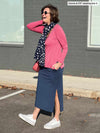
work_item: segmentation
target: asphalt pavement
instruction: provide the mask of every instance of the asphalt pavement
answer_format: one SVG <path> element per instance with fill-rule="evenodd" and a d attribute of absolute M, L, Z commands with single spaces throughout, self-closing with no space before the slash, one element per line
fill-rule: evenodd
<path fill-rule="evenodd" d="M 25 122 L 18 117 L 18 115 L 19 113 L 28 114 L 32 113 L 34 108 L 34 104 L 35 100 L 36 92 L 32 90 L 25 90 L 25 91 L 15 95 L 11 96 L 11 94 L 13 94 L 23 89 L 16 89 L 14 90 L 10 88 L 1 88 L 0 91 L 0 98 L 6 96 L 10 95 L 10 96 L 5 98 L 5 99 L 0 100 L 0 133 L 49 133 L 47 132 L 52 133 L 100 133 L 100 104 L 99 100 L 95 99 L 72 96 L 68 96 L 64 95 L 64 110 L 60 117 L 61 123 L 61 127 L 59 128 L 54 129 L 50 130 L 47 130 L 43 128 L 43 125 L 53 118 L 53 114 L 51 114 L 47 112 L 41 112 L 37 120 L 36 126 L 34 127 Z"/>

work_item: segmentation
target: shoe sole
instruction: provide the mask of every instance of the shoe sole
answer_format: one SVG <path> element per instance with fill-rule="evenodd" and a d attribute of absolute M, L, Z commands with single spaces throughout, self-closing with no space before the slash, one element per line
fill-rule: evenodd
<path fill-rule="evenodd" d="M 54 129 L 62 126 L 60 125 L 62 124 L 59 125 L 55 127 L 45 127 L 44 125 L 44 129 Z"/>
<path fill-rule="evenodd" d="M 34 126 L 36 125 L 32 123 L 29 119 L 25 118 L 22 117 L 21 114 L 18 115 L 19 117 L 20 118 L 29 124 L 33 126 Z"/>

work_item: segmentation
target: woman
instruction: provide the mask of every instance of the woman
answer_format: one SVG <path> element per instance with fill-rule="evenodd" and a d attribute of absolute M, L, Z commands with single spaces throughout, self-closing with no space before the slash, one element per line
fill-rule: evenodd
<path fill-rule="evenodd" d="M 59 119 L 59 115 L 63 110 L 63 82 L 62 78 L 64 65 L 64 60 L 68 50 L 68 47 L 66 38 L 65 34 L 63 30 L 59 24 L 56 24 L 59 22 L 58 15 L 58 9 L 52 5 L 49 4 L 49 5 L 44 6 L 41 10 L 42 20 L 34 22 L 29 23 L 27 26 L 28 29 L 42 34 L 37 47 L 34 57 L 39 63 L 40 67 L 40 72 L 39 70 L 37 89 L 36 93 L 35 108 L 32 114 L 25 115 L 23 114 L 19 114 L 19 117 L 30 124 L 34 126 L 36 124 L 36 120 L 38 115 L 40 111 L 40 109 L 50 112 L 53 112 L 55 108 L 55 113 L 54 117 L 51 121 L 44 125 L 44 128 L 47 129 L 51 129 L 56 128 L 61 126 L 60 120 Z"/>

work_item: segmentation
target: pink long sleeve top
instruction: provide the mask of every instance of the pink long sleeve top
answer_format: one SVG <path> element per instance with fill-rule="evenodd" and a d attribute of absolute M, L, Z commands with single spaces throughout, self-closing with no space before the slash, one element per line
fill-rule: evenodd
<path fill-rule="evenodd" d="M 68 46 L 66 37 L 64 32 L 62 28 L 59 24 L 56 24 L 53 29 L 52 29 L 45 42 L 45 67 L 53 69 L 53 65 L 57 63 L 58 62 L 62 63 L 61 68 L 65 67 L 64 66 L 64 60 L 68 51 Z M 43 32 L 44 26 L 43 24 L 43 20 L 39 20 L 39 21 L 32 22 L 28 24 L 27 23 L 27 28 L 32 31 L 37 32 L 42 34 Z"/>

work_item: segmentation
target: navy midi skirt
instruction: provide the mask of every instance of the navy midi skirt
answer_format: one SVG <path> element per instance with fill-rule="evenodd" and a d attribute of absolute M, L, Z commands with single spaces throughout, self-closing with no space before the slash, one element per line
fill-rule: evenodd
<path fill-rule="evenodd" d="M 43 67 L 41 68 L 40 69 L 38 76 L 38 80 L 36 93 L 35 106 L 36 107 L 40 108 L 41 109 L 49 112 L 53 112 L 54 111 L 55 103 L 55 99 L 56 89 L 58 93 L 58 95 L 60 106 L 60 112 L 64 111 L 63 110 L 63 69 L 60 68 L 57 70 L 52 69 Z"/>

